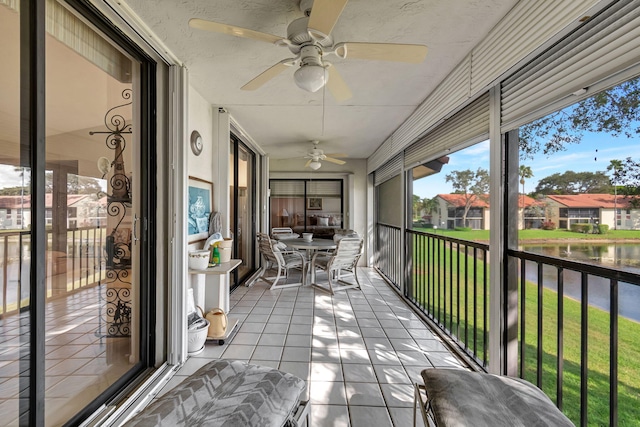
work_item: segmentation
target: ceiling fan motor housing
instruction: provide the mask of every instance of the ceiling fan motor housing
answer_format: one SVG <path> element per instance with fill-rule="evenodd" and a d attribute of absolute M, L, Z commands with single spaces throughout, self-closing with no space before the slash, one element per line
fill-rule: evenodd
<path fill-rule="evenodd" d="M 325 48 L 333 45 L 333 40 L 331 36 L 327 36 L 321 39 L 312 38 L 308 30 L 309 17 L 301 17 L 291 22 L 287 29 L 287 39 L 293 43 L 288 46 L 292 53 L 297 54 L 303 46 L 310 44 L 316 44 Z"/>

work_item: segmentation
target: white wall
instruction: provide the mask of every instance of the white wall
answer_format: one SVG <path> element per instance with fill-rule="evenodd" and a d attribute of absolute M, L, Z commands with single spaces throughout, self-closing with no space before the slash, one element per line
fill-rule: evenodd
<path fill-rule="evenodd" d="M 220 189 L 216 182 L 217 174 L 214 174 L 212 164 L 218 149 L 217 137 L 214 136 L 214 112 L 218 111 L 210 104 L 197 92 L 189 86 L 188 101 L 187 140 L 183 143 L 190 147 L 190 135 L 195 129 L 199 132 L 203 140 L 203 149 L 200 155 L 196 156 L 189 147 L 187 150 L 187 172 L 189 176 L 193 176 L 208 181 L 213 182 L 213 196 L 212 200 L 214 212 L 216 209 L 216 192 L 220 193 Z M 203 242 L 189 245 L 189 249 L 200 249 Z"/>

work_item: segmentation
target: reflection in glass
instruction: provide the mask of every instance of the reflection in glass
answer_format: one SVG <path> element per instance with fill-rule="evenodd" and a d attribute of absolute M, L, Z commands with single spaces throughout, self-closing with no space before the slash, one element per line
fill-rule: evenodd
<path fill-rule="evenodd" d="M 134 170 L 135 126 L 133 119 L 136 100 L 134 63 L 59 3 L 47 2 L 47 14 L 51 16 L 46 43 L 46 148 L 48 227 L 47 252 L 46 362 L 45 417 L 47 425 L 62 425 L 90 403 L 130 369 L 140 358 L 135 344 L 138 335 L 134 326 L 139 314 L 134 303 L 138 293 L 132 253 L 132 238 L 134 205 L 131 184 Z M 82 45 L 72 42 L 78 38 L 84 40 Z"/>
<path fill-rule="evenodd" d="M 28 400 L 23 398 L 21 403 L 17 397 L 22 391 L 22 396 L 27 397 L 30 367 L 28 358 L 30 341 L 29 327 L 30 273 L 30 193 L 31 173 L 27 155 L 21 163 L 20 144 L 20 15 L 17 9 L 0 3 L 0 56 L 3 62 L 0 74 L 0 282 L 0 417 L 2 425 L 18 425 L 19 413 L 29 413 Z"/>

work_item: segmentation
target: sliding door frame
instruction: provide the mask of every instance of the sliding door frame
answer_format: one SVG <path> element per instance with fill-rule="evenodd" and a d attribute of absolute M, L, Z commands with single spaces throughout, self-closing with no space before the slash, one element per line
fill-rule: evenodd
<path fill-rule="evenodd" d="M 31 207 L 32 221 L 31 228 L 30 301 L 28 321 L 24 325 L 21 350 L 21 372 L 27 372 L 28 381 L 20 381 L 20 402 L 20 425 L 45 426 L 45 320 L 46 298 L 45 262 L 46 240 L 45 217 L 45 179 L 46 143 L 45 122 L 46 118 L 45 97 L 46 74 L 45 61 L 45 38 L 46 0 L 21 0 L 20 5 L 20 75 L 23 80 L 20 84 L 21 138 L 20 142 L 21 164 L 31 169 Z M 153 366 L 155 357 L 155 293 L 151 284 L 155 283 L 156 260 L 154 255 L 156 251 L 156 192 L 157 186 L 156 165 L 157 161 L 156 146 L 156 62 L 106 18 L 91 4 L 81 0 L 66 0 L 66 4 L 88 21 L 135 60 L 140 62 L 140 161 L 140 187 L 149 191 L 141 191 L 139 228 L 140 256 L 140 271 L 138 279 L 140 286 L 140 360 L 126 373 L 116 381 L 91 403 L 69 420 L 67 424 L 78 424 L 101 406 L 112 400 L 146 370 Z"/>

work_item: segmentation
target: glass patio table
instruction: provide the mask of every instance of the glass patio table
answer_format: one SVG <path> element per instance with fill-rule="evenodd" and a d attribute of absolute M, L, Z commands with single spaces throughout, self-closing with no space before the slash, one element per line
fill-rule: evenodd
<path fill-rule="evenodd" d="M 327 239 L 314 239 L 310 241 L 307 241 L 302 238 L 297 238 L 295 239 L 289 239 L 281 241 L 289 247 L 296 249 L 303 250 L 307 250 L 307 263 L 310 263 L 312 257 L 316 251 L 321 250 L 329 250 L 334 249 L 338 246 L 333 240 Z M 311 283 L 313 284 L 315 280 L 315 271 L 311 271 Z M 309 265 L 306 270 L 309 271 Z"/>

